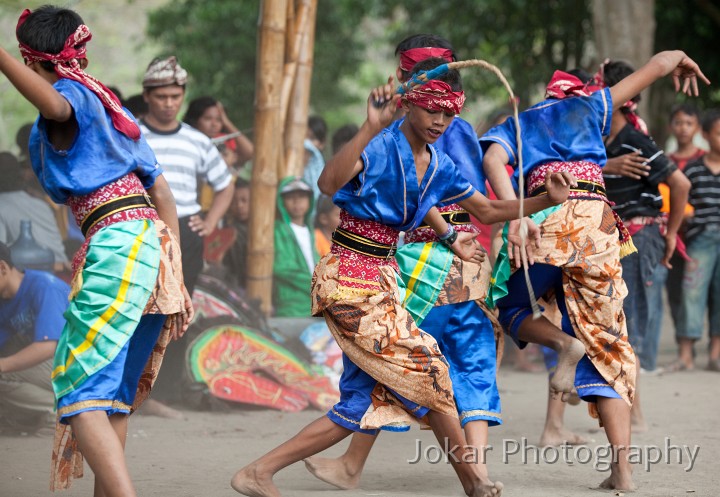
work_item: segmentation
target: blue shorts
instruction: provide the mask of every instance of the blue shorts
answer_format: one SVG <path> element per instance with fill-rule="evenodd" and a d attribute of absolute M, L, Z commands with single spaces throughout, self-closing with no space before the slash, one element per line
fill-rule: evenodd
<path fill-rule="evenodd" d="M 372 403 L 372 392 L 378 382 L 354 363 L 343 353 L 343 372 L 340 379 L 340 401 L 333 406 L 327 414 L 328 419 L 349 430 L 372 435 L 379 433 L 378 429 L 360 429 L 360 423 L 364 415 Z M 397 399 L 405 405 L 408 411 L 413 413 L 418 419 L 423 417 L 429 412 L 429 408 L 420 406 L 393 392 Z M 402 426 L 389 426 L 381 428 L 386 431 L 406 431 L 410 428 L 407 424 Z"/>
<path fill-rule="evenodd" d="M 120 413 L 128 414 L 134 402 L 140 378 L 159 336 L 167 316 L 158 314 L 143 315 L 131 338 L 127 341 L 114 360 L 88 378 L 76 389 L 58 399 L 57 406 L 60 422 L 67 423 L 70 417 L 85 411 L 96 410 L 104 410 L 109 415 Z"/>
<path fill-rule="evenodd" d="M 524 348 L 527 343 L 520 340 L 517 335 L 520 324 L 526 319 L 533 317 L 523 271 L 516 271 L 510 278 L 508 282 L 508 295 L 499 300 L 497 304 L 500 321 L 506 332 L 520 348 Z M 575 334 L 569 319 L 564 298 L 564 292 L 562 284 L 562 269 L 548 264 L 534 263 L 529 270 L 531 282 L 536 295 L 541 296 L 554 288 L 558 307 L 562 315 L 562 331 L 575 338 Z M 589 402 L 596 402 L 596 397 L 621 398 L 602 376 L 591 362 L 586 354 L 578 363 L 575 380 L 575 387 L 580 398 Z"/>
<path fill-rule="evenodd" d="M 501 407 L 496 378 L 497 359 L 494 329 L 492 324 L 483 311 L 474 301 L 434 307 L 422 322 L 421 328 L 435 338 L 442 352 L 449 364 L 454 396 L 462 426 L 471 421 L 486 420 L 490 426 L 502 424 Z"/>

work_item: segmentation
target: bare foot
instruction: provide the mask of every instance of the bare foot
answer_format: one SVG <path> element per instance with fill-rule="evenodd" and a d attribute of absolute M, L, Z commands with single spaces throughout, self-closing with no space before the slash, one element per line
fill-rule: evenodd
<path fill-rule="evenodd" d="M 555 372 L 550 380 L 550 388 L 559 392 L 570 392 L 573 390 L 577 363 L 585 355 L 585 348 L 579 340 L 575 339 L 571 339 L 568 343 L 562 350 L 558 351 L 558 360 Z"/>
<path fill-rule="evenodd" d="M 156 400 L 148 398 L 143 403 L 138 413 L 151 416 L 156 416 L 169 419 L 183 420 L 186 419 L 183 413 Z"/>
<path fill-rule="evenodd" d="M 555 447 L 559 447 L 565 445 L 582 445 L 587 444 L 589 440 L 578 434 L 564 428 L 559 429 L 545 428 L 541 436 L 539 444 L 542 447 L 548 446 Z"/>
<path fill-rule="evenodd" d="M 611 469 L 611 475 L 600 484 L 598 488 L 609 490 L 620 490 L 626 492 L 631 492 L 637 489 L 632 480 L 632 473 L 630 469 L 621 472 L 615 464 Z"/>
<path fill-rule="evenodd" d="M 274 485 L 271 477 L 261 476 L 258 471 L 256 466 L 248 466 L 236 472 L 231 481 L 231 487 L 240 494 L 250 497 L 281 497 L 279 490 Z"/>
<path fill-rule="evenodd" d="M 484 480 L 472 493 L 467 494 L 472 497 L 500 497 L 504 488 L 503 482 L 496 481 L 494 483 L 488 480 Z"/>
<path fill-rule="evenodd" d="M 360 477 L 360 473 L 351 470 L 342 458 L 334 459 L 314 456 L 303 460 L 307 469 L 312 475 L 321 480 L 343 490 L 348 490 L 358 488 Z"/>

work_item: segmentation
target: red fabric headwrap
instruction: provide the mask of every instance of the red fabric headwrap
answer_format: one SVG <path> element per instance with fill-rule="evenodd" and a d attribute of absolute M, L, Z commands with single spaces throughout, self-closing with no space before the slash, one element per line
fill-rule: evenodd
<path fill-rule="evenodd" d="M 568 73 L 562 71 L 556 70 L 553 75 L 546 89 L 545 98 L 563 99 L 572 96 L 588 96 L 591 94 L 586 89 L 584 83 L 576 77 Z"/>
<path fill-rule="evenodd" d="M 417 63 L 430 58 L 437 57 L 442 58 L 449 62 L 453 62 L 453 54 L 451 50 L 443 48 L 433 47 L 424 47 L 422 48 L 416 48 L 405 50 L 400 53 L 400 67 L 403 71 L 410 72 Z"/>
<path fill-rule="evenodd" d="M 457 115 L 461 112 L 465 99 L 464 91 L 454 92 L 448 83 L 437 80 L 430 80 L 429 82 L 417 87 L 403 95 L 403 99 L 429 110 L 440 111 L 450 111 Z"/>
<path fill-rule="evenodd" d="M 140 130 L 136 123 L 128 116 L 122 107 L 119 100 L 115 94 L 99 81 L 83 71 L 77 59 L 86 58 L 86 50 L 85 43 L 91 40 L 92 35 L 87 26 L 82 24 L 68 37 L 61 52 L 57 54 L 49 54 L 37 51 L 22 43 L 19 44 L 20 52 L 24 59 L 33 62 L 47 61 L 54 64 L 54 70 L 58 77 L 70 79 L 79 82 L 96 95 L 110 114 L 114 127 L 120 132 L 134 140 L 138 140 L 140 136 Z M 16 29 L 20 27 L 32 12 L 27 8 L 20 17 Z"/>

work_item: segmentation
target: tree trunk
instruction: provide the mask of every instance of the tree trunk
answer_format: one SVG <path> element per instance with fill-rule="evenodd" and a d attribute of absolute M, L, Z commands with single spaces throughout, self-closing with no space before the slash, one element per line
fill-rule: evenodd
<path fill-rule="evenodd" d="M 268 316 L 272 306 L 272 275 L 274 251 L 274 221 L 278 179 L 277 174 L 282 141 L 280 107 L 281 80 L 284 62 L 287 0 L 263 0 L 261 4 L 257 64 L 254 135 L 255 141 L 255 155 L 252 172 L 247 271 L 248 275 L 248 293 L 251 298 L 258 298 L 261 302 L 261 310 Z"/>
<path fill-rule="evenodd" d="M 317 0 L 297 0 L 302 4 L 295 10 L 300 13 L 307 12 L 302 33 L 296 33 L 300 37 L 299 53 L 297 63 L 295 82 L 289 104 L 287 119 L 285 126 L 285 156 L 283 176 L 292 175 L 301 175 L 305 165 L 305 152 L 303 143 L 307 133 L 307 125 L 311 82 L 312 74 L 317 4 Z"/>
<path fill-rule="evenodd" d="M 594 35 L 600 62 L 607 58 L 614 60 L 625 60 L 637 68 L 646 63 L 653 54 L 655 30 L 654 0 L 593 0 L 592 5 Z M 640 114 L 648 116 L 648 104 L 645 100 L 640 103 Z"/>

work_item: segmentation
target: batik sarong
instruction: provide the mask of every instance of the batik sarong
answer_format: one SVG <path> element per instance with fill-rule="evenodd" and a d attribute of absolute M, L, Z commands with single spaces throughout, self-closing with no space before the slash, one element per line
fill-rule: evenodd
<path fill-rule="evenodd" d="M 351 429 L 372 430 L 388 426 L 407 425 L 411 421 L 418 421 L 418 414 L 430 409 L 448 415 L 457 416 L 447 364 L 434 338 L 420 329 L 402 304 L 394 261 L 365 256 L 334 244 L 331 253 L 323 257 L 315 269 L 312 288 L 312 315 L 323 315 L 331 332 L 348 359 L 375 380 L 371 404 L 359 422 L 353 419 L 351 424 L 341 424 Z M 377 223 L 358 220 L 342 227 L 383 244 L 392 244 L 397 238 L 397 232 Z M 332 420 L 340 416 L 345 398 L 341 379 L 341 402 L 327 414 Z"/>
<path fill-rule="evenodd" d="M 562 269 L 562 282 L 568 316 L 576 337 L 584 344 L 588 358 L 607 383 L 631 406 L 634 397 L 636 365 L 634 352 L 628 341 L 626 321 L 622 306 L 627 290 L 622 278 L 622 269 L 620 264 L 621 240 L 631 250 L 632 244 L 620 230 L 618 221 L 606 199 L 601 195 L 580 191 L 571 195 L 567 202 L 536 215 L 541 233 L 540 246 L 534 250 L 536 263 L 548 264 Z M 508 292 L 504 286 L 512 271 L 506 257 L 507 238 L 502 248 L 506 256 L 498 258 L 493 276 L 496 287 L 492 289 L 489 302 L 493 305 Z M 600 167 L 584 163 L 566 163 L 564 167 L 581 180 L 602 182 Z M 545 171 L 540 166 L 531 173 L 530 185 L 539 183 Z M 531 315 L 529 308 L 511 319 L 519 322 Z"/>

